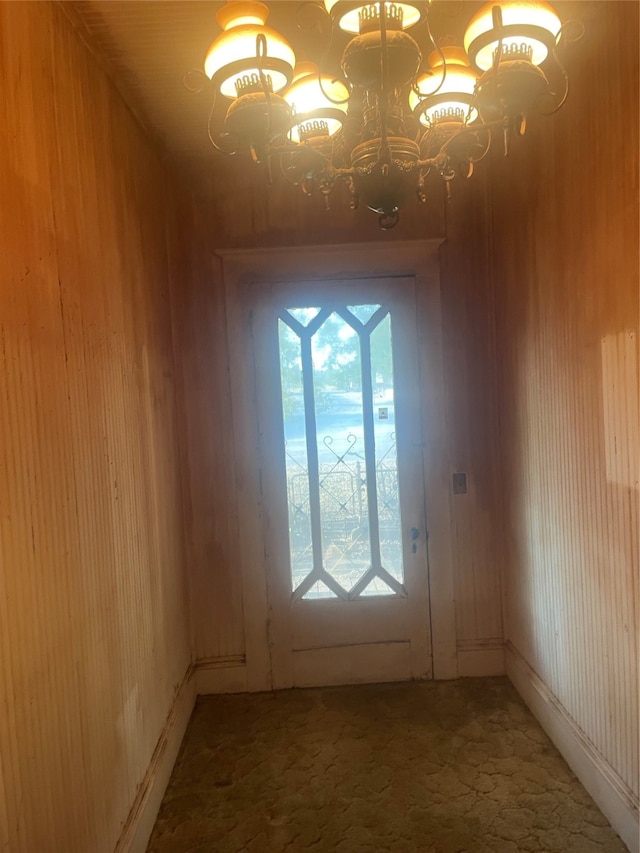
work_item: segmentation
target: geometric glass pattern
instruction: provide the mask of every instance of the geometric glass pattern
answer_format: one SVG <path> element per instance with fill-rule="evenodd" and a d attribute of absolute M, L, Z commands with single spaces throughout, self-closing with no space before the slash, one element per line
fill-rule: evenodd
<path fill-rule="evenodd" d="M 278 322 L 281 390 L 284 431 L 292 595 L 294 599 L 352 599 L 375 596 L 405 596 L 395 423 L 391 320 L 389 310 L 381 305 L 326 304 L 322 307 L 296 305 L 280 312 Z"/>

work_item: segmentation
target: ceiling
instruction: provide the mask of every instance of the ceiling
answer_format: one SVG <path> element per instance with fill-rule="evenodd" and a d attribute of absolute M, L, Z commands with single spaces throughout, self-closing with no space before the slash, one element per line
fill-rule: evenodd
<path fill-rule="evenodd" d="M 207 79 L 195 72 L 201 68 L 208 46 L 220 32 L 215 13 L 225 3 L 208 0 L 66 0 L 61 6 L 105 69 L 140 122 L 168 154 L 182 158 L 215 156 L 207 134 L 207 126 L 213 100 L 213 92 Z M 298 58 L 321 62 L 330 42 L 326 19 L 317 11 L 318 3 L 311 0 L 281 0 L 268 3 L 270 10 L 269 23 L 284 34 L 294 46 Z M 430 21 L 434 36 L 452 35 L 461 40 L 465 25 L 481 3 L 470 0 L 436 0 L 431 7 Z M 329 51 L 329 58 L 325 66 L 328 71 L 339 72 L 339 58 L 349 37 L 341 33 Z M 425 24 L 421 24 L 410 31 L 420 44 L 428 43 Z M 218 100 L 214 121 L 222 122 L 226 108 L 223 98 Z M 203 82 L 207 84 L 200 92 L 189 91 L 185 82 L 193 86 Z"/>

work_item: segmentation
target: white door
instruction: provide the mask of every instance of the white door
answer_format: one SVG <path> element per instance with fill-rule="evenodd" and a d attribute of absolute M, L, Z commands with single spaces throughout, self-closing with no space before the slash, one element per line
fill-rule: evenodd
<path fill-rule="evenodd" d="M 413 277 L 273 286 L 254 309 L 252 319 L 267 575 L 272 683 L 274 688 L 432 677 L 427 541 L 422 455 L 421 385 L 418 373 L 415 285 Z"/>

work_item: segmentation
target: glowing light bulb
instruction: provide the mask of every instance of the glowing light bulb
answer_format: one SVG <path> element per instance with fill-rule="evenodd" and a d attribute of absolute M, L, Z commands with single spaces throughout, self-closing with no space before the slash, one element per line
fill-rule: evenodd
<path fill-rule="evenodd" d="M 269 8 L 263 3 L 244 0 L 231 0 L 215 15 L 224 32 L 212 44 L 207 53 L 204 65 L 205 73 L 219 88 L 221 93 L 228 98 L 235 98 L 240 90 L 252 85 L 258 89 L 262 89 L 262 79 L 260 75 L 260 64 L 265 78 L 269 77 L 272 91 L 278 93 L 291 82 L 295 60 L 294 52 L 285 39 L 276 31 L 265 25 Z M 263 52 L 260 63 L 257 58 L 259 50 Z M 262 48 L 257 44 L 264 39 Z"/>
<path fill-rule="evenodd" d="M 345 2 L 341 0 L 324 0 L 326 9 L 338 23 L 341 29 L 347 32 L 356 34 L 360 32 L 360 17 L 363 9 L 375 9 L 379 3 Z M 419 3 L 402 2 L 398 3 L 386 1 L 385 6 L 388 15 L 392 6 L 401 11 L 403 29 L 407 29 L 420 21 L 422 17 Z"/>
<path fill-rule="evenodd" d="M 534 65 L 538 65 L 545 61 L 561 27 L 561 21 L 552 6 L 543 0 L 512 0 L 512 2 L 497 3 L 491 2 L 482 7 L 469 23 L 464 38 L 464 44 L 472 64 L 482 71 L 486 71 L 492 66 L 494 55 L 501 41 L 505 58 L 527 58 Z M 500 9 L 502 27 L 496 26 L 495 7 Z"/>
<path fill-rule="evenodd" d="M 346 101 L 348 94 L 346 87 L 339 81 L 327 74 L 321 75 L 322 83 L 320 83 L 318 66 L 312 62 L 304 61 L 296 64 L 293 83 L 282 95 L 293 110 L 295 124 L 292 126 L 291 135 L 294 141 L 298 142 L 305 133 L 305 124 L 309 130 L 310 122 L 322 122 L 326 127 L 326 135 L 331 136 L 341 128 L 343 119 L 347 109 Z M 301 121 L 295 121 L 297 117 Z"/>
<path fill-rule="evenodd" d="M 476 74 L 470 66 L 464 50 L 457 45 L 447 45 L 429 55 L 430 72 L 420 76 L 417 81 L 418 94 L 412 89 L 409 95 L 410 108 L 418 114 L 422 125 L 429 126 L 439 121 L 454 121 L 467 124 L 477 119 L 477 110 L 471 106 L 477 78 Z"/>

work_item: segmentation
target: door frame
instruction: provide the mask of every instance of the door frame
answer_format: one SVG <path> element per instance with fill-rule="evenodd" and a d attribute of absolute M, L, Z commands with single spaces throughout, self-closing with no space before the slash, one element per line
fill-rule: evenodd
<path fill-rule="evenodd" d="M 270 637 L 278 625 L 271 622 L 265 565 L 265 542 L 260 463 L 260 428 L 256 412 L 253 354 L 251 342 L 251 307 L 257 295 L 286 282 L 414 276 L 418 309 L 418 369 L 425 389 L 420 401 L 423 424 L 429 422 L 429 430 L 425 432 L 422 458 L 428 534 L 433 666 L 434 679 L 450 679 L 458 676 L 454 600 L 454 579 L 450 521 L 448 447 L 445 417 L 438 247 L 442 239 L 272 249 L 244 249 L 217 251 L 222 260 L 227 315 L 238 515 L 239 523 L 238 566 L 242 580 L 247 688 L 251 691 L 272 689 Z"/>
<path fill-rule="evenodd" d="M 281 282 L 273 293 L 253 289 L 255 309 L 252 314 L 256 396 L 260 427 L 262 486 L 269 498 L 264 507 L 265 558 L 270 606 L 273 616 L 270 626 L 272 683 L 274 688 L 433 678 L 428 569 L 428 544 L 426 536 L 424 482 L 422 467 L 423 444 L 420 394 L 415 391 L 421 387 L 417 340 L 415 277 L 379 277 L 363 279 Z M 400 509 L 404 593 L 396 597 L 381 596 L 315 601 L 292 600 L 287 489 L 277 319 L 286 304 L 329 306 L 374 303 L 385 307 L 390 319 L 389 333 L 393 341 L 395 427 Z M 369 486 L 376 490 L 375 479 Z"/>

